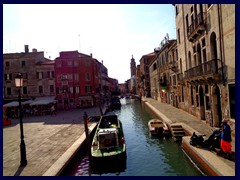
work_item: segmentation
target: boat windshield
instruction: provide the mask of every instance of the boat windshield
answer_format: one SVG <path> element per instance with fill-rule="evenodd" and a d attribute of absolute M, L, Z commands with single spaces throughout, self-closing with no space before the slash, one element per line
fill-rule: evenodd
<path fill-rule="evenodd" d="M 108 131 L 106 132 L 101 132 L 98 134 L 99 142 L 99 147 L 100 149 L 105 148 L 107 148 L 116 147 L 117 145 L 116 131 Z"/>

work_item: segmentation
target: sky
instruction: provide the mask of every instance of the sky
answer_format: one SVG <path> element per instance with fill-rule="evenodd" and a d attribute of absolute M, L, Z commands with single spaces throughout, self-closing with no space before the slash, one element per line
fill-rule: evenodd
<path fill-rule="evenodd" d="M 108 70 L 108 76 L 115 79 L 118 79 L 119 83 L 123 83 L 130 78 L 130 62 L 133 55 L 137 66 L 142 56 L 153 52 L 155 47 L 158 47 L 160 43 L 168 33 L 170 39 L 176 39 L 175 13 L 173 4 L 45 4 L 3 4 L 3 53 L 17 53 L 24 52 L 24 45 L 28 45 L 30 53 L 33 48 L 44 52 L 45 57 L 53 60 L 59 56 L 59 52 L 64 51 L 78 51 L 89 56 L 92 52 L 93 57 L 103 64 Z"/>

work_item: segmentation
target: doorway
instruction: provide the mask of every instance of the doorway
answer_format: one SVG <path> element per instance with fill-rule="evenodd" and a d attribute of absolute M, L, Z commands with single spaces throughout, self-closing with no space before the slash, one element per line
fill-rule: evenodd
<path fill-rule="evenodd" d="M 204 99 L 204 94 L 202 86 L 200 86 L 199 91 L 200 105 L 200 118 L 201 120 L 205 120 L 205 108 L 204 103 L 205 105 L 204 101 L 205 97 Z"/>
<path fill-rule="evenodd" d="M 213 108 L 212 106 L 213 110 L 213 126 L 216 127 L 220 127 L 221 125 L 222 118 L 222 114 L 221 101 L 220 90 L 218 86 L 215 86 L 213 89 Z"/>

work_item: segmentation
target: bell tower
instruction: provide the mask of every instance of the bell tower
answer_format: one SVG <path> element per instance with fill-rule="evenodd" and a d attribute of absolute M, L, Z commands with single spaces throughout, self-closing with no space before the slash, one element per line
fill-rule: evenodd
<path fill-rule="evenodd" d="M 131 77 L 135 75 L 136 75 L 136 63 L 134 57 L 133 59 L 133 54 L 132 57 L 130 64 Z"/>

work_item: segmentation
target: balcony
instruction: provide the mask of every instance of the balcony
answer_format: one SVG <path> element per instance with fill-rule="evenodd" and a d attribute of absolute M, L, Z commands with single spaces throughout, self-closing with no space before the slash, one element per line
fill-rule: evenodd
<path fill-rule="evenodd" d="M 217 77 L 219 80 L 220 75 L 220 71 L 219 70 L 221 62 L 219 59 L 213 59 L 195 67 L 189 69 L 185 71 L 185 79 L 193 79 L 198 77 L 207 76 Z"/>
<path fill-rule="evenodd" d="M 184 84 L 183 83 L 183 79 L 184 81 L 183 74 L 184 73 L 178 73 L 177 76 L 177 81 L 178 85 Z"/>
<path fill-rule="evenodd" d="M 178 65 L 177 61 L 172 61 L 169 63 L 169 67 L 174 73 L 178 72 Z"/>
<path fill-rule="evenodd" d="M 193 22 L 189 27 L 188 25 L 187 32 L 188 39 L 191 43 L 192 42 L 199 36 L 200 36 L 205 29 L 205 27 L 203 19 L 203 14 L 202 12 L 198 14 L 196 20 L 195 18 Z"/>

